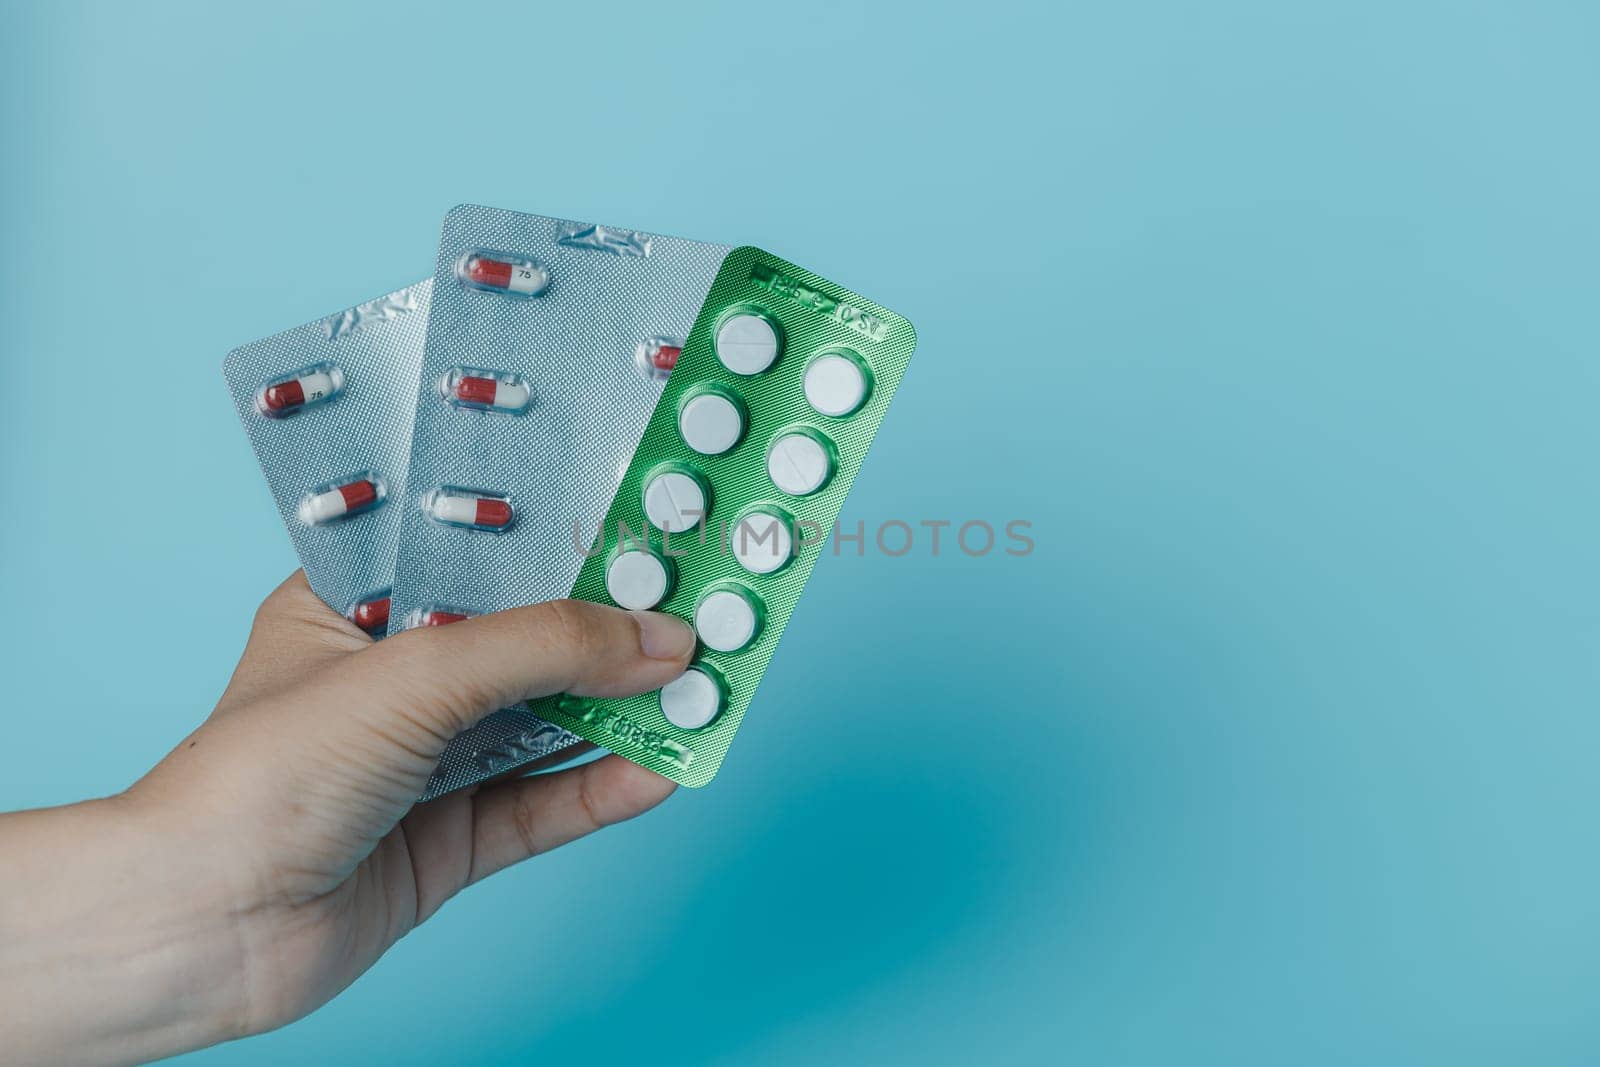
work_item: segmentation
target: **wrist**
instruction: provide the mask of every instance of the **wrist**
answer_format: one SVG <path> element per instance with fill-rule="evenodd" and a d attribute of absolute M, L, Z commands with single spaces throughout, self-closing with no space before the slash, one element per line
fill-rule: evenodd
<path fill-rule="evenodd" d="M 23 1062 L 137 1062 L 208 1045 L 238 1034 L 241 998 L 238 938 L 225 899 L 208 899 L 205 848 L 184 839 L 176 824 L 156 809 L 125 795 L 76 805 L 0 817 L 0 855 L 8 872 L 0 882 L 0 1000 L 7 1008 L 0 1043 Z"/>

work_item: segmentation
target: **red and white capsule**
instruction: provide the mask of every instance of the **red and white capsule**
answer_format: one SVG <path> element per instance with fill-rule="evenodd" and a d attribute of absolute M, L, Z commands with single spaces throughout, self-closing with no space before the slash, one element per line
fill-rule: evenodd
<path fill-rule="evenodd" d="M 543 265 L 529 258 L 506 253 L 479 250 L 466 253 L 456 263 L 456 276 L 461 283 L 472 288 L 526 298 L 536 297 L 544 293 L 550 284 L 550 273 Z"/>
<path fill-rule="evenodd" d="M 445 525 L 495 532 L 507 529 L 514 519 L 514 510 L 508 497 L 474 490 L 446 486 L 435 490 L 425 498 L 424 507 L 430 518 Z"/>
<path fill-rule="evenodd" d="M 474 368 L 458 367 L 450 371 L 441 382 L 441 391 L 446 401 L 458 407 L 520 415 L 528 408 L 533 398 L 532 388 L 518 375 Z"/>
<path fill-rule="evenodd" d="M 635 353 L 635 361 L 638 368 L 646 377 L 655 380 L 664 380 L 670 376 L 681 354 L 684 342 L 680 339 L 659 336 L 648 338 L 638 344 Z"/>
<path fill-rule="evenodd" d="M 385 495 L 385 487 L 382 480 L 370 472 L 363 472 L 313 490 L 303 498 L 299 507 L 299 518 L 309 525 L 323 525 L 367 511 L 381 503 Z"/>
<path fill-rule="evenodd" d="M 336 364 L 320 363 L 300 369 L 292 374 L 268 383 L 259 390 L 256 397 L 257 408 L 264 416 L 276 418 L 293 414 L 305 408 L 331 399 L 341 391 L 344 383 L 343 372 Z"/>
<path fill-rule="evenodd" d="M 477 616 L 477 612 L 461 608 L 436 605 L 417 608 L 407 616 L 405 628 L 410 629 L 448 625 Z"/>
<path fill-rule="evenodd" d="M 371 634 L 381 635 L 387 630 L 391 606 L 391 596 L 388 590 L 358 602 L 350 607 L 346 617 L 359 628 Z"/>

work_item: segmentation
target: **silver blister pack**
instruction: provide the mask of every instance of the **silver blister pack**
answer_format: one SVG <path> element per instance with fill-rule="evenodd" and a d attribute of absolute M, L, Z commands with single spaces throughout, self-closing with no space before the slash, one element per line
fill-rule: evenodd
<path fill-rule="evenodd" d="M 416 383 L 422 362 L 433 282 L 429 279 L 335 314 L 236 349 L 225 360 L 224 373 L 239 416 L 313 590 L 322 600 L 377 637 L 385 633 L 406 487 Z"/>
<path fill-rule="evenodd" d="M 567 596 L 692 323 L 729 247 L 466 204 L 451 211 L 443 225 L 424 360 L 417 387 L 409 482 L 400 505 L 402 524 L 389 632 Z M 518 708 L 500 711 L 452 743 L 425 795 L 438 795 L 563 748 L 577 739 Z"/>

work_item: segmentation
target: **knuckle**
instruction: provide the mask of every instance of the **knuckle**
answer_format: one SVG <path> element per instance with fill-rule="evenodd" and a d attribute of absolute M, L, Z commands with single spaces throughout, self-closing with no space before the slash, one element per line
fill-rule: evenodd
<path fill-rule="evenodd" d="M 257 609 L 256 621 L 295 610 L 310 592 L 300 572 L 297 573 L 278 585 L 267 595 Z"/>
<path fill-rule="evenodd" d="M 538 814 L 533 798 L 533 790 L 519 790 L 511 804 L 510 811 L 510 823 L 521 851 L 529 857 L 537 855 L 540 850 L 540 840 L 538 832 Z"/>
<path fill-rule="evenodd" d="M 286 612 L 289 606 L 285 603 L 286 599 L 283 588 L 279 587 L 269 594 L 257 607 L 252 620 L 252 632 L 259 634 L 273 629 Z"/>
<path fill-rule="evenodd" d="M 583 816 L 585 833 L 592 833 L 604 827 L 606 823 L 602 817 L 598 800 L 593 791 L 593 773 L 586 768 L 578 775 L 576 790 L 576 802 Z M 588 768 L 596 765 L 589 763 Z"/>

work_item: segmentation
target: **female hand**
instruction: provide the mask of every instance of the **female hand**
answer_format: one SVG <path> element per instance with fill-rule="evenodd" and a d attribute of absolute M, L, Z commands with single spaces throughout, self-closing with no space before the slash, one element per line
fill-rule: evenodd
<path fill-rule="evenodd" d="M 401 634 L 377 644 L 319 601 L 298 572 L 264 601 L 233 679 L 210 718 L 129 791 L 97 802 L 0 816 L 0 1042 L 7 1061 L 133 1062 L 281 1026 L 329 1000 L 455 893 L 495 871 L 651 808 L 672 792 L 671 782 L 614 755 L 554 773 L 487 784 L 415 804 L 449 739 L 485 715 L 528 698 L 562 691 L 601 696 L 631 695 L 660 687 L 683 671 L 695 644 L 691 629 L 675 618 L 570 601 L 544 604 Z"/>

